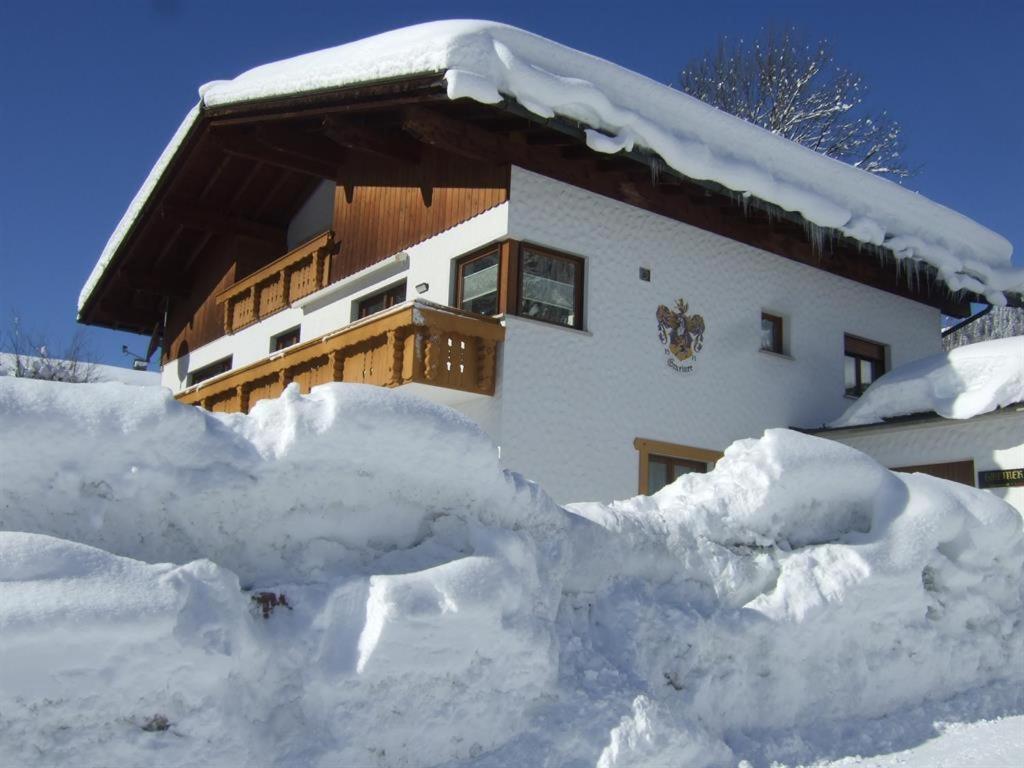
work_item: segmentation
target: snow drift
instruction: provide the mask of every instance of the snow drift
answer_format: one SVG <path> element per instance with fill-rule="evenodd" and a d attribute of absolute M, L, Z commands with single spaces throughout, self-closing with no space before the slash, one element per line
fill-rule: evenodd
<path fill-rule="evenodd" d="M 897 367 L 877 380 L 841 417 L 830 424 L 832 428 L 856 426 L 881 422 L 886 419 L 906 415 L 930 413 L 953 419 L 966 419 L 1004 407 L 1024 402 L 1024 335 L 980 342 L 960 347 Z"/>
<path fill-rule="evenodd" d="M 1019 513 L 989 494 L 926 477 L 894 474 L 845 446 L 780 429 L 732 445 L 711 475 L 689 475 L 652 497 L 558 508 L 538 487 L 499 469 L 495 449 L 476 427 L 452 411 L 385 390 L 338 383 L 258 403 L 250 415 L 217 416 L 178 404 L 155 388 L 0 380 L 0 432 L 5 458 L 0 490 L 0 743 L 13 764 L 80 763 L 400 765 L 719 765 L 747 758 L 766 765 L 774 748 L 794 755 L 793 741 L 776 736 L 794 727 L 874 717 L 995 682 L 1017 687 L 1024 678 L 1021 578 L 1024 550 Z"/>

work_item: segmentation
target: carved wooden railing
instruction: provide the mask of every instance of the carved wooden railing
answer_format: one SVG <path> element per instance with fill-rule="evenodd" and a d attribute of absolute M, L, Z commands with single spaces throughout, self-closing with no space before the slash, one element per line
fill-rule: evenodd
<path fill-rule="evenodd" d="M 325 287 L 330 279 L 330 258 L 336 248 L 332 232 L 327 232 L 301 245 L 257 271 L 238 281 L 216 295 L 216 302 L 224 304 L 224 330 L 228 334 L 286 308 L 294 301 Z"/>
<path fill-rule="evenodd" d="M 246 412 L 258 400 L 278 396 L 289 383 L 297 381 L 303 394 L 316 385 L 334 381 L 361 383 L 390 387 L 418 383 L 492 396 L 495 389 L 497 343 L 505 338 L 505 330 L 498 320 L 418 301 L 403 304 L 311 341 L 294 346 L 269 358 L 192 387 L 177 396 L 180 401 L 220 412 Z"/>

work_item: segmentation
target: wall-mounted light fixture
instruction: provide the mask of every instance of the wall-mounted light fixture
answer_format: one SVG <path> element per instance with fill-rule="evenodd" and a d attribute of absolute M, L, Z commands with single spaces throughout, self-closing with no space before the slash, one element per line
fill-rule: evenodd
<path fill-rule="evenodd" d="M 429 283 L 425 282 L 420 283 L 415 285 L 415 288 L 418 294 L 423 294 L 429 290 Z"/>

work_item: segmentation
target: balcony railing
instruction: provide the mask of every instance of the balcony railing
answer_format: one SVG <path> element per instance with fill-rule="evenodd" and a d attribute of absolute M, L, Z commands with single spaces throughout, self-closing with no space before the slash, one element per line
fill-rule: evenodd
<path fill-rule="evenodd" d="M 304 394 L 316 385 L 336 381 L 395 387 L 410 383 L 419 383 L 484 395 L 493 395 L 495 390 L 497 342 L 504 340 L 505 330 L 498 320 L 420 301 L 413 300 L 311 341 L 299 344 L 261 361 L 206 381 L 179 394 L 178 401 L 220 412 L 246 412 L 258 400 L 278 396 L 290 382 L 297 382 Z"/>
<path fill-rule="evenodd" d="M 325 287 L 329 281 L 331 254 L 336 250 L 332 232 L 326 232 L 292 250 L 280 258 L 228 287 L 217 295 L 216 302 L 224 304 L 224 330 L 228 334 L 286 308 L 294 301 Z"/>

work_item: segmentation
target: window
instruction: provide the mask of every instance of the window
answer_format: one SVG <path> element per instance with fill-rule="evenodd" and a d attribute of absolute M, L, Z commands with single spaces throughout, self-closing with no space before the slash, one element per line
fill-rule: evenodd
<path fill-rule="evenodd" d="M 406 282 L 404 281 L 390 288 L 362 299 L 357 304 L 356 318 L 361 319 L 382 311 L 405 301 L 406 295 Z"/>
<path fill-rule="evenodd" d="M 576 329 L 582 329 L 584 263 L 582 259 L 509 240 L 459 260 L 456 264 L 454 306 L 481 315 L 509 314 L 521 316 Z"/>
<path fill-rule="evenodd" d="M 783 321 L 782 317 L 763 312 L 761 314 L 761 335 L 760 350 L 779 354 L 783 354 L 784 347 L 783 342 Z"/>
<path fill-rule="evenodd" d="M 187 378 L 187 386 L 191 386 L 212 378 L 228 371 L 231 369 L 232 357 L 230 356 L 190 372 Z"/>
<path fill-rule="evenodd" d="M 520 248 L 519 269 L 519 290 L 518 315 L 573 328 L 582 328 L 582 292 L 583 264 L 581 259 L 539 250 L 525 245 Z"/>
<path fill-rule="evenodd" d="M 686 459 L 650 454 L 648 458 L 647 487 L 647 495 L 652 494 L 675 481 L 680 476 L 691 473 L 706 473 L 708 469 L 708 463 Z"/>
<path fill-rule="evenodd" d="M 870 384 L 885 373 L 885 348 L 881 344 L 849 335 L 844 335 L 844 368 L 845 390 L 847 396 L 859 397 L 867 389 Z"/>
<path fill-rule="evenodd" d="M 640 438 L 634 440 L 634 446 L 639 452 L 639 493 L 644 494 L 652 494 L 685 474 L 697 472 L 704 473 L 723 455 L 719 452 L 695 447 Z"/>
<path fill-rule="evenodd" d="M 496 248 L 479 254 L 472 255 L 458 262 L 456 288 L 456 306 L 467 311 L 484 315 L 495 315 L 500 313 L 499 304 L 499 281 L 500 251 Z"/>
<path fill-rule="evenodd" d="M 296 326 L 271 338 L 271 352 L 276 352 L 299 343 L 300 339 L 300 328 Z"/>

